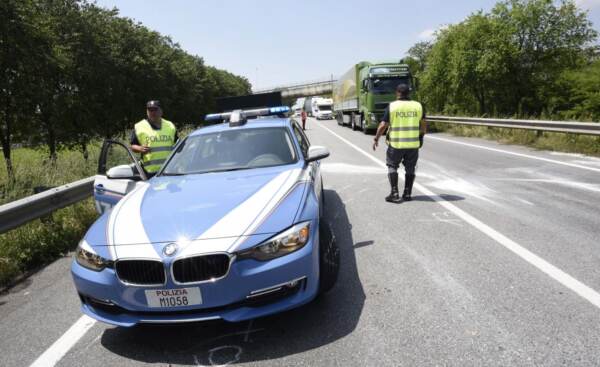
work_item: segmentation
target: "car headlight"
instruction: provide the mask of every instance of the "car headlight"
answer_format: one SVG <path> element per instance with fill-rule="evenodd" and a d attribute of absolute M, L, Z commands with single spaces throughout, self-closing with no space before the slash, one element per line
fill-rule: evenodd
<path fill-rule="evenodd" d="M 265 242 L 247 250 L 242 251 L 237 254 L 238 259 L 252 258 L 261 261 L 265 261 L 280 257 L 289 254 L 298 250 L 305 246 L 309 239 L 310 227 L 310 222 L 304 222 L 295 225 Z"/>
<path fill-rule="evenodd" d="M 76 251 L 75 256 L 77 263 L 86 268 L 95 271 L 101 271 L 108 267 L 112 267 L 113 262 L 102 257 L 93 252 L 90 246 L 85 241 L 81 241 Z"/>
<path fill-rule="evenodd" d="M 371 121 L 376 123 L 377 121 L 377 116 L 375 114 L 371 114 L 370 117 L 371 117 Z"/>

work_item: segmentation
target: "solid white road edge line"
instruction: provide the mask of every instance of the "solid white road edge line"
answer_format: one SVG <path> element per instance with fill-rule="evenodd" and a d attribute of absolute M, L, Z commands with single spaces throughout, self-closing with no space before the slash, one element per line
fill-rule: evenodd
<path fill-rule="evenodd" d="M 519 153 L 512 152 L 494 148 L 487 147 L 479 145 L 461 142 L 455 141 L 448 139 L 427 135 L 427 139 L 431 139 L 450 143 L 455 144 L 462 145 L 485 150 L 502 153 L 504 154 L 522 157 L 561 165 L 583 169 L 592 171 L 596 172 L 600 172 L 600 169 L 598 168 L 589 167 L 577 164 L 569 163 L 536 156 Z"/>
<path fill-rule="evenodd" d="M 87 332 L 97 321 L 86 315 L 84 315 L 77 321 L 39 357 L 29 366 L 32 367 L 51 367 L 56 365 L 62 358 Z"/>
<path fill-rule="evenodd" d="M 431 198 L 448 210 L 500 244 L 517 255 L 561 284 L 574 292 L 600 309 L 600 294 L 594 290 L 545 260 L 521 246 L 451 203 L 446 201 L 422 185 L 415 183 L 414 188 Z M 349 141 L 322 125 L 318 125 L 376 163 L 381 166 L 386 167 L 386 164 Z"/>

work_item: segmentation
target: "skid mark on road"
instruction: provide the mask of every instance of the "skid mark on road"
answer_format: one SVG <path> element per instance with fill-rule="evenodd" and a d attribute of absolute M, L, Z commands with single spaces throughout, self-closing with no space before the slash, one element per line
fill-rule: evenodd
<path fill-rule="evenodd" d="M 552 179 L 541 179 L 519 178 L 500 178 L 494 180 L 498 181 L 517 182 L 545 183 L 550 184 L 560 185 L 587 191 L 596 192 L 600 192 L 600 185 L 596 184 L 580 182 L 575 182 L 556 178 Z"/>
<path fill-rule="evenodd" d="M 351 175 L 359 174 L 363 175 L 365 174 L 376 175 L 385 174 L 387 171 L 381 168 L 370 166 L 366 166 L 354 165 L 343 163 L 322 163 L 321 166 L 321 171 L 323 172 L 337 174 L 353 174 Z"/>
<path fill-rule="evenodd" d="M 453 225 L 459 227 L 463 227 L 463 221 L 452 214 L 452 213 L 446 211 L 444 212 L 437 212 L 431 213 L 434 219 L 417 219 L 416 222 L 427 223 L 439 223 L 439 222 Z"/>
<path fill-rule="evenodd" d="M 428 196 L 449 211 L 453 213 L 464 221 L 513 253 L 525 261 L 592 304 L 596 307 L 600 309 L 600 293 L 591 288 L 535 254 L 474 217 L 450 202 L 445 201 L 421 184 L 415 183 L 413 188 Z M 318 126 L 339 139 L 380 166 L 385 167 L 385 163 L 336 133 L 322 125 Z M 591 169 L 588 167 L 578 167 L 580 168 Z M 465 143 L 459 144 L 471 145 Z M 501 152 L 505 151 L 497 150 Z"/>

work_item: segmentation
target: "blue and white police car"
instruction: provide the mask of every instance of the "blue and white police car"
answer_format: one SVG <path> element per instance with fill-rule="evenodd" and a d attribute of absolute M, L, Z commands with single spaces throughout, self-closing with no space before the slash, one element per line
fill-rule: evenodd
<path fill-rule="evenodd" d="M 126 327 L 141 323 L 173 323 L 221 319 L 234 322 L 268 315 L 301 306 L 334 286 L 339 270 L 339 251 L 332 232 L 323 217 L 324 198 L 319 161 L 329 155 L 327 148 L 311 145 L 296 121 L 282 116 L 287 107 L 240 111 L 207 116 L 207 120 L 219 119 L 226 122 L 198 129 L 177 144 L 158 174 L 149 180 L 129 149 L 117 141 L 105 141 L 93 190 L 97 208 L 102 213 L 78 245 L 71 270 L 84 313 L 100 321 Z"/>

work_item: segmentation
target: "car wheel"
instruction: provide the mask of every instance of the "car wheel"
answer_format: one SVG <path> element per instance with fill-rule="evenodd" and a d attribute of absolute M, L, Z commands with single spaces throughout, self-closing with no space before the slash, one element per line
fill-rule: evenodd
<path fill-rule="evenodd" d="M 318 293 L 321 294 L 325 293 L 332 289 L 336 282 L 338 277 L 340 264 L 340 250 L 336 243 L 336 240 L 330 225 L 326 220 L 320 220 L 319 231 L 319 288 Z"/>
<path fill-rule="evenodd" d="M 336 115 L 337 124 L 339 124 L 337 125 L 343 126 L 343 114 L 341 112 Z"/>

